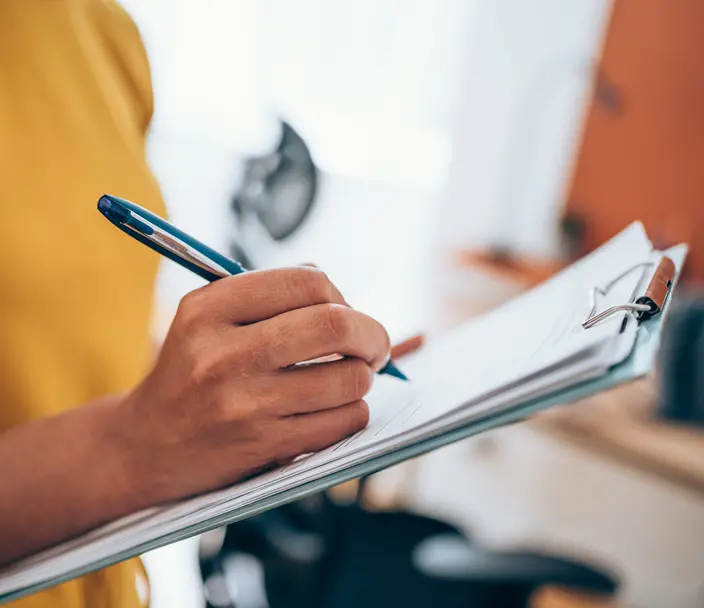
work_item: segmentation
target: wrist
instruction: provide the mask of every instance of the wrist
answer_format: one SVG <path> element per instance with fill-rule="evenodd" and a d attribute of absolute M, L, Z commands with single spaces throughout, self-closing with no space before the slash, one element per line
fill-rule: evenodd
<path fill-rule="evenodd" d="M 108 397 L 96 404 L 94 437 L 101 441 L 104 459 L 101 467 L 105 474 L 103 478 L 110 487 L 106 489 L 106 495 L 112 496 L 117 517 L 143 509 L 151 505 L 143 463 L 136 453 L 134 437 L 135 432 L 132 412 L 131 394 Z"/>

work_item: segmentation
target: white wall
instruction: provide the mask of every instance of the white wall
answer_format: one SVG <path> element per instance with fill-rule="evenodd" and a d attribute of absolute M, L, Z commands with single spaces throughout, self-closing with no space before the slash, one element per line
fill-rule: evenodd
<path fill-rule="evenodd" d="M 554 247 L 553 226 L 580 133 L 589 84 L 588 69 L 598 54 L 611 0 L 482 0 L 474 16 L 473 27 L 466 51 L 466 78 L 457 97 L 453 125 L 453 156 L 442 201 L 444 211 L 440 238 L 461 245 L 505 239 L 525 250 L 537 253 L 550 253 Z"/>
<path fill-rule="evenodd" d="M 135 16 L 143 32 L 153 66 L 157 108 L 156 127 L 164 132 L 213 140 L 231 149 L 250 150 L 273 142 L 268 110 L 276 106 L 296 116 L 325 172 L 433 192 L 444 183 L 440 237 L 462 245 L 506 239 L 531 252 L 550 253 L 554 248 L 554 222 L 578 139 L 589 82 L 588 71 L 597 52 L 611 0 L 386 0 L 380 1 L 264 0 L 260 3 L 225 0 L 122 0 Z"/>
<path fill-rule="evenodd" d="M 444 177 L 448 145 L 448 111 L 462 67 L 457 50 L 465 43 L 478 0 L 258 0 L 120 0 L 138 21 L 150 54 L 156 94 L 156 125 L 166 131 L 209 138 L 244 152 L 269 143 L 269 121 L 274 113 L 283 113 L 305 135 L 324 171 L 348 177 L 433 187 Z"/>

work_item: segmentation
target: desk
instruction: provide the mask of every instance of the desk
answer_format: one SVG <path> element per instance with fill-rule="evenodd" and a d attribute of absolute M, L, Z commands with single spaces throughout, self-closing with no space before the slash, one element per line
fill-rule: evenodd
<path fill-rule="evenodd" d="M 547 411 L 536 417 L 531 424 L 561 440 L 576 444 L 593 453 L 604 456 L 702 495 L 704 500 L 704 430 L 662 422 L 655 418 L 654 411 L 657 401 L 657 391 L 652 378 L 637 381 L 575 404 Z"/>

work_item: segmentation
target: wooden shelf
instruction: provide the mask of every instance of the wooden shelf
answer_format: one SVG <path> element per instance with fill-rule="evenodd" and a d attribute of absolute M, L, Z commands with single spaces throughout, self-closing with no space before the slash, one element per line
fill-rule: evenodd
<path fill-rule="evenodd" d="M 561 270 L 565 266 L 561 262 L 535 259 L 511 254 L 507 255 L 499 254 L 490 250 L 460 250 L 456 252 L 455 259 L 458 266 L 462 268 L 470 268 L 508 282 L 520 285 L 529 289 L 543 282 Z"/>
<path fill-rule="evenodd" d="M 704 494 L 704 429 L 666 423 L 656 418 L 654 414 L 656 392 L 653 378 L 634 382 L 575 404 L 549 410 L 535 417 L 532 423 L 542 430 L 593 451 L 697 492 Z"/>

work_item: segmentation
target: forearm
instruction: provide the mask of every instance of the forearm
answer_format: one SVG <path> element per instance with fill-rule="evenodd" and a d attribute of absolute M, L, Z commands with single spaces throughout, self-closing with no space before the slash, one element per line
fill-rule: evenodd
<path fill-rule="evenodd" d="M 121 400 L 114 397 L 94 402 L 62 415 L 35 421 L 0 434 L 0 565 L 72 537 L 110 520 L 139 509 L 142 505 L 123 464 L 124 454 L 117 436 L 113 431 Z"/>

